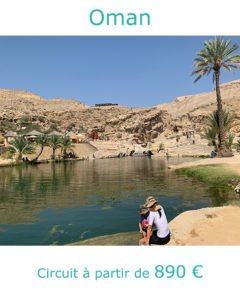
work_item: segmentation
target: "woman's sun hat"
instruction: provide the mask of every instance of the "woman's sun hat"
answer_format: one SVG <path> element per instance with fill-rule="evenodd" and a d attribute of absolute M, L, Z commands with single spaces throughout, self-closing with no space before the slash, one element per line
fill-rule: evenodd
<path fill-rule="evenodd" d="M 154 207 L 154 211 L 158 211 L 158 210 L 162 209 L 162 206 L 156 202 L 158 201 L 153 197 L 151 196 L 147 198 L 145 203 L 145 207 L 149 208 L 153 206 L 154 204 L 158 204 Z"/>
<path fill-rule="evenodd" d="M 153 196 L 151 196 L 147 198 L 145 202 L 145 207 L 149 208 L 152 207 L 156 202 L 157 204 L 157 202 Z"/>
<path fill-rule="evenodd" d="M 147 213 L 148 211 L 149 213 L 149 209 L 144 205 L 140 205 L 139 210 L 139 214 L 143 215 Z"/>

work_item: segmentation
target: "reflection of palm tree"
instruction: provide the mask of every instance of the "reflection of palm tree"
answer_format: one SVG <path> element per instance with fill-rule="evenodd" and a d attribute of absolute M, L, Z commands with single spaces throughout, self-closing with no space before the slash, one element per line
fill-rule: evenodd
<path fill-rule="evenodd" d="M 204 44 L 205 47 L 200 50 L 197 54 L 197 56 L 194 61 L 194 66 L 197 68 L 190 75 L 197 75 L 194 81 L 195 83 L 206 74 L 208 75 L 213 71 L 213 81 L 215 81 L 216 89 L 217 106 L 217 110 L 219 121 L 219 131 L 220 145 L 218 151 L 218 157 L 228 156 L 232 156 L 232 152 L 226 147 L 225 139 L 224 122 L 223 116 L 222 101 L 220 91 L 220 82 L 219 84 L 220 71 L 222 68 L 232 72 L 232 68 L 239 69 L 240 59 L 240 54 L 231 54 L 238 49 L 238 45 L 235 44 L 230 47 L 231 40 L 225 41 L 220 37 L 213 40 L 205 41 Z"/>
<path fill-rule="evenodd" d="M 22 136 L 18 137 L 17 137 L 13 140 L 8 143 L 10 144 L 8 147 L 10 153 L 12 154 L 16 154 L 17 156 L 16 160 L 22 160 L 22 155 L 25 154 L 33 154 L 35 151 L 35 149 L 33 145 L 27 140 Z"/>

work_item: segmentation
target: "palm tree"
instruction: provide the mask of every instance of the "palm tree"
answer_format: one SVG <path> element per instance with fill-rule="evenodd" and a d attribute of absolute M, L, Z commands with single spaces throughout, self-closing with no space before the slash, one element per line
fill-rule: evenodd
<path fill-rule="evenodd" d="M 66 137 L 61 138 L 60 143 L 61 143 L 61 147 L 63 154 L 63 158 L 66 158 L 67 156 L 67 150 L 73 150 L 73 147 L 71 139 L 69 137 L 65 136 Z"/>
<path fill-rule="evenodd" d="M 226 137 L 226 145 L 228 148 L 228 149 L 232 150 L 232 146 L 234 141 L 235 135 L 232 133 L 230 134 Z"/>
<path fill-rule="evenodd" d="M 35 140 L 35 143 L 40 146 L 40 151 L 38 155 L 32 160 L 34 162 L 38 160 L 38 159 L 41 155 L 44 149 L 44 147 L 48 145 L 49 140 L 48 136 L 47 136 L 43 134 L 38 136 L 37 136 Z"/>
<path fill-rule="evenodd" d="M 224 131 L 225 133 L 229 132 L 232 127 L 235 120 L 236 116 L 234 113 L 224 110 L 223 111 L 223 121 Z M 207 122 L 206 122 L 209 127 L 213 128 L 213 127 L 217 129 L 218 134 L 220 133 L 219 120 L 219 118 L 218 111 L 214 111 L 214 112 L 210 114 L 207 118 Z"/>
<path fill-rule="evenodd" d="M 209 146 L 214 146 L 214 149 L 216 153 L 218 148 L 216 141 L 217 132 L 215 128 L 207 128 L 209 129 L 205 129 L 205 134 L 201 135 L 201 137 L 208 140 L 209 142 Z"/>
<path fill-rule="evenodd" d="M 53 149 L 52 157 L 55 161 L 55 153 L 57 149 L 61 147 L 61 141 L 59 137 L 60 136 L 54 135 L 52 135 L 49 140 L 48 142 L 49 146 Z"/>
<path fill-rule="evenodd" d="M 17 154 L 17 156 L 16 160 L 22 160 L 22 155 L 25 154 L 31 154 L 35 153 L 35 149 L 33 145 L 32 145 L 30 141 L 26 140 L 23 136 L 18 136 L 20 137 L 13 138 L 15 139 L 9 142 L 10 145 L 8 147 L 10 153 L 13 154 Z"/>
<path fill-rule="evenodd" d="M 190 75 L 198 75 L 193 82 L 196 82 L 205 75 L 209 75 L 212 71 L 213 75 L 213 82 L 215 82 L 216 87 L 217 109 L 219 121 L 219 126 L 220 146 L 217 155 L 220 157 L 233 156 L 232 152 L 226 147 L 224 126 L 223 113 L 222 103 L 219 83 L 220 71 L 222 68 L 232 72 L 232 68 L 240 69 L 240 54 L 231 54 L 240 47 L 236 44 L 230 45 L 232 41 L 231 40 L 225 41 L 220 37 L 216 38 L 216 36 L 214 40 L 204 41 L 205 48 L 203 48 L 198 52 L 193 65 L 197 68 Z"/>
<path fill-rule="evenodd" d="M 238 140 L 237 143 L 237 151 L 240 151 L 240 140 Z"/>
<path fill-rule="evenodd" d="M 219 149 L 220 147 L 220 139 L 219 116 L 217 111 L 212 112 L 207 118 L 206 123 L 209 127 L 208 129 L 205 129 L 205 134 L 201 136 L 206 139 L 209 140 L 209 145 L 211 145 L 215 147 L 215 149 L 216 153 Z M 223 110 L 223 116 L 224 130 L 225 134 L 229 132 L 233 125 L 235 118 L 235 114 L 227 111 Z M 232 136 L 231 134 L 226 137 L 225 142 L 228 149 L 231 149 L 231 147 L 233 140 L 232 141 Z M 217 141 L 216 141 L 218 138 L 218 144 Z"/>

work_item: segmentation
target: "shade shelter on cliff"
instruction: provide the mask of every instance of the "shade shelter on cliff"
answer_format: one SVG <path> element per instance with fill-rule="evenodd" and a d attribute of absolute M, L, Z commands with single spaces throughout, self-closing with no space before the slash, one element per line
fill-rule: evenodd
<path fill-rule="evenodd" d="M 34 141 L 38 136 L 42 135 L 42 133 L 36 130 L 33 130 L 23 135 L 29 140 Z"/>
<path fill-rule="evenodd" d="M 5 146 L 8 146 L 10 141 L 14 139 L 17 135 L 17 133 L 12 131 L 8 131 L 4 136 L 4 142 Z"/>
<path fill-rule="evenodd" d="M 54 136 L 52 135 L 61 136 L 65 136 L 63 134 L 55 130 L 51 132 L 47 135 L 50 136 Z"/>
<path fill-rule="evenodd" d="M 77 135 L 72 131 L 71 131 L 67 133 L 66 136 L 71 137 L 71 136 L 76 137 Z"/>
<path fill-rule="evenodd" d="M 42 133 L 36 130 L 33 130 L 25 134 L 25 136 L 38 136 L 42 135 Z"/>
<path fill-rule="evenodd" d="M 32 138 L 42 135 L 42 133 L 36 130 L 33 130 L 29 132 L 23 135 L 27 137 L 32 137 Z"/>
<path fill-rule="evenodd" d="M 70 138 L 73 143 L 79 143 L 79 140 L 77 134 L 76 134 L 72 131 L 69 132 L 65 135 Z"/>
<path fill-rule="evenodd" d="M 85 133 L 79 133 L 77 136 L 77 137 L 80 143 L 81 142 L 86 142 L 88 138 L 87 134 Z"/>

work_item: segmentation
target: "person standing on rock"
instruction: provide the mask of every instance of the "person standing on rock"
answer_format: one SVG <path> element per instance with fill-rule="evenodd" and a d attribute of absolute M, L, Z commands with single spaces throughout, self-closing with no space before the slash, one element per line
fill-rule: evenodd
<path fill-rule="evenodd" d="M 151 196 L 147 198 L 145 203 L 145 207 L 149 209 L 150 213 L 149 216 L 147 234 L 146 241 L 146 245 L 156 244 L 160 245 L 164 245 L 168 243 L 170 240 L 170 231 L 168 226 L 168 222 L 163 208 L 162 206 L 158 204 L 154 197 Z M 152 228 L 154 224 L 156 228 L 156 231 L 152 231 Z"/>
<path fill-rule="evenodd" d="M 166 157 L 168 157 L 168 149 L 165 150 Z"/>

